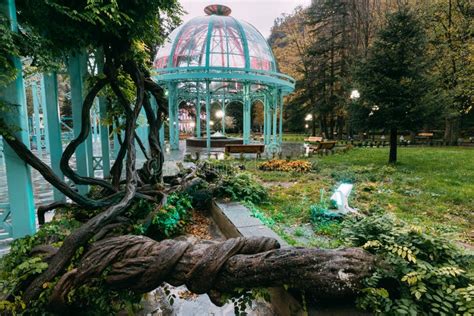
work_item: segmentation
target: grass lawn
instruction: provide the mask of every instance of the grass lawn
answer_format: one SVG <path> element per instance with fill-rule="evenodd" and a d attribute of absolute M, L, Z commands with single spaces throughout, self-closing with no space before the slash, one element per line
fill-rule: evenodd
<path fill-rule="evenodd" d="M 270 194 L 270 203 L 258 205 L 262 211 L 277 222 L 277 230 L 291 243 L 296 244 L 310 221 L 310 206 L 320 201 L 322 189 L 325 193 L 324 197 L 328 199 L 336 187 L 343 182 L 354 183 L 354 189 L 349 204 L 364 213 L 368 213 L 382 210 L 395 213 L 398 217 L 411 223 L 453 234 L 453 238 L 458 238 L 466 242 L 474 244 L 474 149 L 453 147 L 447 148 L 419 147 L 417 148 L 399 148 L 399 163 L 394 166 L 387 165 L 388 155 L 388 148 L 355 148 L 345 154 L 310 158 L 314 171 L 305 173 L 258 171 L 256 162 L 247 162 L 247 169 L 256 175 L 268 187 Z M 337 227 L 317 227 L 318 235 L 337 236 Z M 309 244 L 320 244 L 310 240 Z"/>

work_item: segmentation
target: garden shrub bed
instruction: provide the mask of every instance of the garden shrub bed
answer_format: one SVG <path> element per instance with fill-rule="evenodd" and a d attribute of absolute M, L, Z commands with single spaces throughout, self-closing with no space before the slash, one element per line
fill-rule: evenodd
<path fill-rule="evenodd" d="M 268 171 L 272 171 L 295 172 L 308 172 L 312 169 L 312 165 L 309 161 L 301 160 L 295 160 L 291 161 L 285 160 L 274 159 L 262 163 L 258 166 L 260 170 Z"/>

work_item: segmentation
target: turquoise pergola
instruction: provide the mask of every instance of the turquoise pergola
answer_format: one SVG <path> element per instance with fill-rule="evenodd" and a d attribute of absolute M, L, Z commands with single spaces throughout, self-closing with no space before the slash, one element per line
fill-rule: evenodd
<path fill-rule="evenodd" d="M 169 139 L 171 150 L 179 149 L 179 104 L 184 101 L 194 105 L 196 114 L 196 137 L 201 137 L 201 111 L 204 104 L 206 122 L 205 131 L 207 147 L 210 151 L 211 141 L 210 119 L 211 103 L 216 102 L 220 104 L 222 112 L 222 132 L 225 133 L 225 115 L 227 105 L 231 102 L 240 101 L 243 106 L 243 144 L 249 144 L 251 140 L 251 105 L 258 100 L 264 104 L 264 127 L 263 140 L 268 152 L 278 152 L 281 148 L 282 137 L 283 97 L 294 90 L 294 79 L 278 72 L 278 68 L 270 46 L 256 28 L 246 22 L 230 17 L 231 9 L 222 5 L 210 5 L 203 11 L 208 15 L 195 18 L 175 29 L 171 34 L 167 43 L 158 50 L 154 63 L 156 81 L 167 90 L 169 113 Z"/>
<path fill-rule="evenodd" d="M 16 135 L 26 146 L 30 147 L 30 136 L 39 156 L 49 155 L 51 167 L 58 177 L 64 178 L 59 166 L 63 148 L 62 137 L 67 133 L 61 133 L 61 120 L 59 112 L 58 95 L 58 75 L 54 73 L 36 74 L 29 78 L 23 78 L 22 63 L 26 61 L 13 56 L 9 56 L 17 70 L 17 78 L 6 87 L 0 90 L 0 100 L 11 106 L 11 111 L 0 111 L 0 118 L 12 126 L 17 127 Z M 16 238 L 36 232 L 36 222 L 34 194 L 30 168 L 0 137 L 0 164 L 5 166 L 8 194 L 8 201 L 0 201 L 0 240 L 11 237 Z M 110 169 L 109 138 L 109 127 L 98 122 L 106 116 L 106 102 L 102 96 L 96 99 L 96 110 L 91 116 L 93 128 L 89 137 L 85 143 L 81 144 L 75 154 L 76 158 L 76 168 L 79 175 L 92 176 L 96 170 L 102 170 L 103 177 L 108 177 Z M 81 117 L 85 79 L 88 73 L 92 74 L 100 71 L 103 66 L 103 56 L 98 51 L 91 54 L 82 53 L 69 56 L 67 64 L 67 73 L 70 79 L 71 93 L 73 132 L 75 137 L 80 133 L 81 125 Z M 15 0 L 0 0 L 0 12 L 9 19 L 11 30 L 17 32 L 18 28 L 15 4 Z M 31 90 L 32 100 L 33 116 L 31 120 L 31 129 L 28 123 L 28 116 L 26 94 L 27 90 Z M 93 138 L 100 142 L 100 155 L 94 156 L 93 145 Z M 65 195 L 54 189 L 54 201 L 65 201 Z M 88 193 L 88 186 L 77 185 L 78 191 L 83 194 Z M 137 129 L 137 134 L 143 133 L 147 126 L 143 126 Z"/>

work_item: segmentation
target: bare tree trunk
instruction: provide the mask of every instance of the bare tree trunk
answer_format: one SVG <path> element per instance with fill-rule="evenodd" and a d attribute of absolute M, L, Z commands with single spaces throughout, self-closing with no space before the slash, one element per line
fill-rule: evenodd
<path fill-rule="evenodd" d="M 444 140 L 447 146 L 448 145 L 457 145 L 457 141 L 459 137 L 459 119 L 460 118 L 457 117 L 453 118 L 446 118 L 445 123 L 445 127 Z"/>
<path fill-rule="evenodd" d="M 393 164 L 397 162 L 397 129 L 396 127 L 392 127 L 390 130 L 390 144 L 389 163 Z"/>

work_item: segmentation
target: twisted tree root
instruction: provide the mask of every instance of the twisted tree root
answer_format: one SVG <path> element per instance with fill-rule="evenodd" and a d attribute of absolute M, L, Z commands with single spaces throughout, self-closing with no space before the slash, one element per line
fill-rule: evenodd
<path fill-rule="evenodd" d="M 207 293 L 214 304 L 221 305 L 220 292 L 231 292 L 237 288 L 271 287 L 285 285 L 303 290 L 318 297 L 344 298 L 353 297 L 362 286 L 361 281 L 370 274 L 374 266 L 374 257 L 360 248 L 351 248 L 336 250 L 291 247 L 282 249 L 275 239 L 263 237 L 230 239 L 223 242 L 193 242 L 189 240 L 166 240 L 159 242 L 143 236 L 128 235 L 110 238 L 94 243 L 77 268 L 63 275 L 55 287 L 51 296 L 50 305 L 56 308 L 64 308 L 67 295 L 70 290 L 94 278 L 101 276 L 105 269 L 110 269 L 105 278 L 106 285 L 116 289 L 128 288 L 138 293 L 146 293 L 160 286 L 165 281 L 175 286 L 186 285 L 192 292 L 200 294 Z"/>

